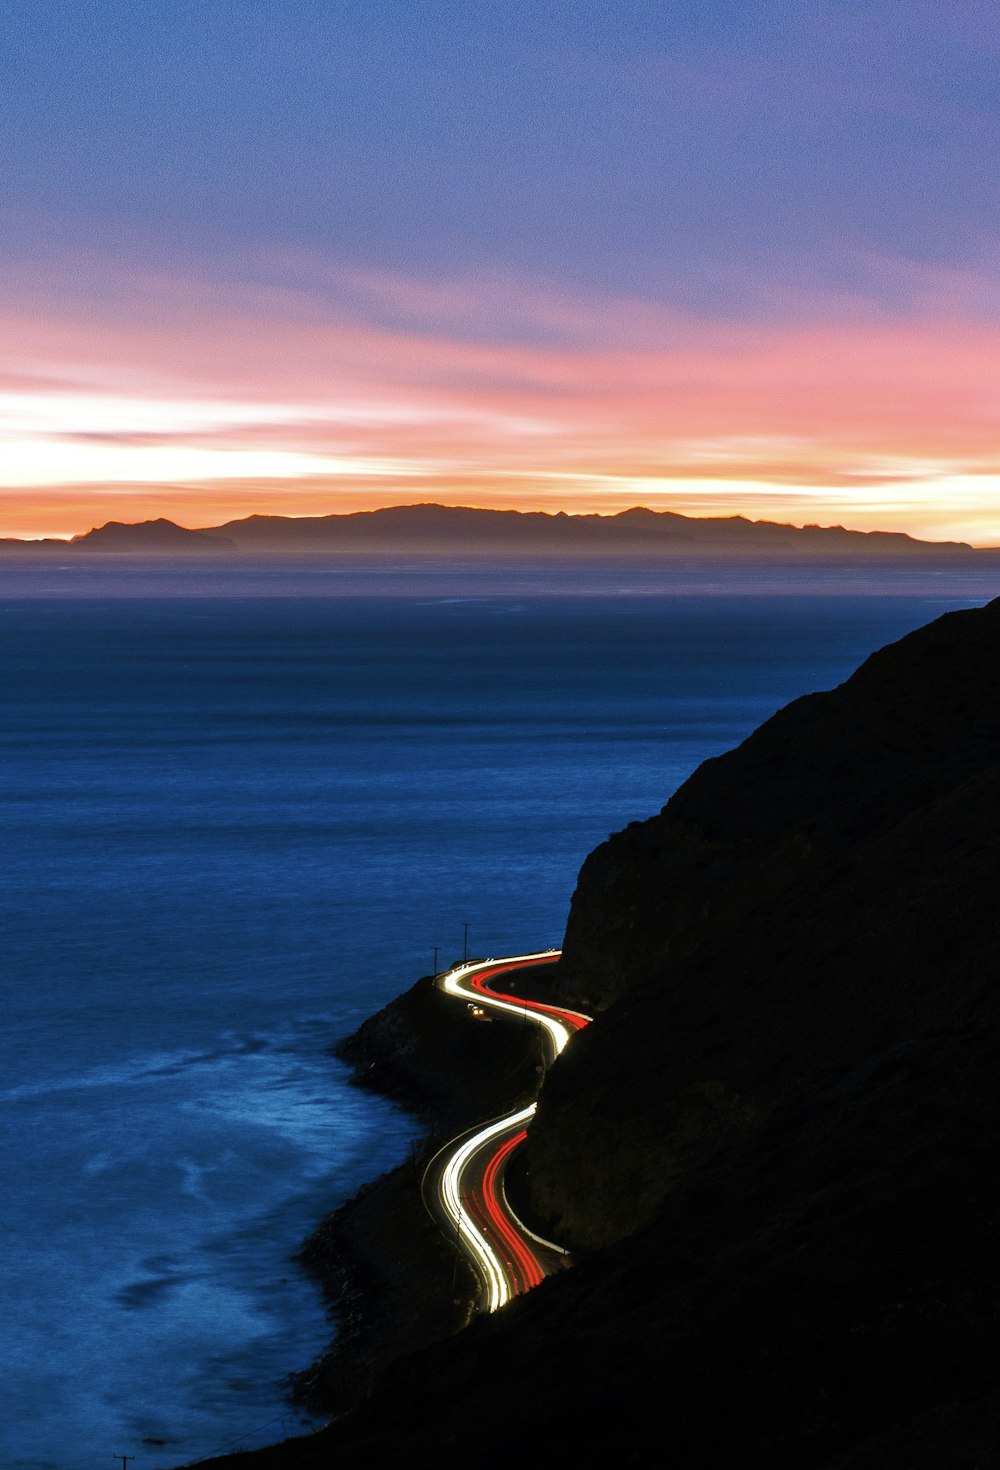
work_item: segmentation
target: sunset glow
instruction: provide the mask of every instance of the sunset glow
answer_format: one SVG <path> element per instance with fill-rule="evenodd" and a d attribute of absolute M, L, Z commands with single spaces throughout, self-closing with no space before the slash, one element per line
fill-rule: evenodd
<path fill-rule="evenodd" d="M 1000 499 L 994 467 L 1000 446 L 993 396 L 1000 356 L 994 331 L 958 312 L 925 312 L 907 320 L 754 324 L 675 317 L 638 302 L 561 302 L 524 287 L 522 317 L 534 303 L 535 323 L 513 342 L 481 330 L 463 337 L 415 320 L 418 282 L 400 307 L 401 282 L 385 282 L 384 297 L 399 315 L 391 324 L 338 313 L 302 292 L 285 302 L 261 286 L 239 299 L 203 283 L 158 281 L 155 312 L 138 279 L 114 306 L 114 330 L 94 312 L 55 300 L 28 313 L 4 313 L 0 485 L 4 534 L 68 536 L 104 519 L 167 514 L 187 525 L 207 525 L 262 510 L 301 516 L 423 500 L 549 510 L 613 512 L 637 503 L 698 515 L 726 515 L 895 529 L 985 543 L 1000 541 Z M 481 319 L 491 301 L 484 285 L 474 303 Z"/>
<path fill-rule="evenodd" d="M 417 33 L 388 23 L 397 6 L 354 21 L 298 0 L 242 32 L 209 5 L 191 35 L 100 1 L 89 21 L 23 22 L 24 66 L 8 77 L 13 130 L 0 252 L 0 535 L 66 537 L 106 520 L 160 516 L 201 527 L 260 511 L 307 516 L 418 501 L 610 514 L 637 503 L 684 512 L 904 530 L 921 536 L 1000 544 L 999 282 L 992 250 L 992 42 L 961 4 L 950 12 L 858 6 L 850 27 L 776 3 L 749 35 L 731 9 L 639 6 L 618 24 L 603 6 L 462 21 L 447 3 L 429 5 Z M 111 92 L 104 70 L 108 45 L 123 59 Z M 32 79 L 53 98 L 40 110 Z"/>

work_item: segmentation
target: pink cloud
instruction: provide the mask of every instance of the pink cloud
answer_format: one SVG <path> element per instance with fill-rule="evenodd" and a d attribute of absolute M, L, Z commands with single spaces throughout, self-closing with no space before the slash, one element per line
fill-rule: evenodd
<path fill-rule="evenodd" d="M 400 476 L 506 503 L 554 496 L 555 477 L 565 476 L 580 505 L 594 504 L 593 476 L 619 477 L 631 502 L 627 481 L 741 481 L 762 486 L 841 487 L 926 479 L 931 496 L 936 475 L 989 471 L 1000 453 L 1000 422 L 995 393 L 1000 356 L 989 278 L 913 272 L 912 306 L 895 318 L 855 300 L 838 316 L 822 308 L 769 323 L 703 321 L 639 301 L 564 297 L 546 288 L 476 280 L 441 285 L 347 272 L 353 304 L 286 287 L 237 288 L 163 277 L 130 280 L 111 301 L 68 300 L 38 283 L 0 310 L 0 386 L 10 434 L 10 414 L 45 393 L 57 421 L 60 392 L 91 396 L 102 405 L 100 426 L 54 424 L 52 435 L 104 441 L 109 451 L 180 444 L 225 450 L 279 450 L 316 459 L 326 455 L 398 462 Z M 114 424 L 114 405 L 138 400 L 167 405 L 158 425 Z M 363 482 L 334 477 L 325 493 L 383 503 L 392 488 Z M 223 491 L 190 486 L 183 504 L 206 506 L 202 520 L 213 519 Z M 321 492 L 322 472 L 297 476 L 291 464 L 285 484 Z M 197 422 L 186 421 L 183 407 L 201 404 Z"/>

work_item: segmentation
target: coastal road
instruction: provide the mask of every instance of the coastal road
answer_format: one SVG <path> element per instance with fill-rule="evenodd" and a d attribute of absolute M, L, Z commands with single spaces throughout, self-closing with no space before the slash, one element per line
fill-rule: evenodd
<path fill-rule="evenodd" d="M 524 1140 L 537 1104 L 533 1103 L 471 1129 L 446 1145 L 429 1164 L 423 1179 L 424 1200 L 430 1212 L 471 1263 L 481 1284 L 479 1309 L 494 1312 L 514 1296 L 531 1289 L 566 1260 L 564 1250 L 534 1233 L 514 1214 L 506 1195 L 505 1174 L 512 1155 Z M 513 974 L 558 961 L 560 951 L 548 952 L 460 964 L 438 978 L 438 987 L 468 1007 L 471 1021 L 490 1013 L 537 1028 L 543 1039 L 547 1067 L 591 1018 L 581 1013 L 516 996 L 509 988 Z"/>

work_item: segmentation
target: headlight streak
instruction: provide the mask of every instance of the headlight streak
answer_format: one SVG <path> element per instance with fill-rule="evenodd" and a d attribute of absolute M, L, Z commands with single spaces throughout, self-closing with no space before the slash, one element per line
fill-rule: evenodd
<path fill-rule="evenodd" d="M 534 1114 L 536 1104 L 532 1104 L 519 1112 L 505 1117 L 474 1134 L 451 1157 L 442 1176 L 440 1191 L 448 1216 L 455 1222 L 458 1238 L 476 1266 L 486 1288 L 486 1310 L 493 1313 L 508 1302 L 513 1294 L 504 1267 L 482 1229 L 478 1226 L 463 1202 L 461 1185 L 463 1170 L 480 1148 L 509 1131 L 512 1126 L 526 1124 Z"/>
<path fill-rule="evenodd" d="M 484 1000 L 491 1008 L 520 1017 L 529 1018 L 542 1027 L 551 1041 L 554 1058 L 560 1054 L 573 1034 L 587 1024 L 591 1018 L 581 1013 L 522 999 L 487 987 L 487 982 L 506 973 L 534 965 L 553 963 L 559 956 L 559 951 L 507 958 L 503 961 L 463 963 L 457 966 L 442 979 L 442 988 L 449 994 L 473 1000 Z"/>
<path fill-rule="evenodd" d="M 442 1150 L 429 1165 L 424 1179 L 428 1179 L 442 1155 L 454 1149 L 443 1168 L 437 1188 L 439 1203 L 455 1230 L 455 1242 L 470 1258 L 483 1285 L 482 1305 L 490 1314 L 506 1304 L 512 1297 L 540 1283 L 547 1271 L 527 1241 L 566 1257 L 567 1252 L 525 1227 L 510 1208 L 504 1185 L 504 1171 L 508 1158 L 526 1137 L 526 1125 L 535 1114 L 536 1102 L 494 1121 Z M 489 983 L 507 973 L 534 965 L 549 964 L 559 958 L 559 951 L 547 951 L 495 961 L 462 962 L 439 979 L 439 985 L 446 993 L 537 1024 L 547 1039 L 551 1062 L 562 1052 L 573 1034 L 589 1022 L 590 1016 L 493 990 Z M 462 1189 L 466 1170 L 483 1175 L 479 1194 Z"/>

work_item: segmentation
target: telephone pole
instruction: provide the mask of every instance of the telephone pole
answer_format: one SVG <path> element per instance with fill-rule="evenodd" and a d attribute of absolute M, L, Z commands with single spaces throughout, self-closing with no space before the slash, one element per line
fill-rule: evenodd
<path fill-rule="evenodd" d="M 432 973 L 436 976 L 439 972 L 438 962 L 439 946 L 434 945 L 433 948 L 433 969 Z"/>
<path fill-rule="evenodd" d="M 465 922 L 463 925 L 464 932 L 463 953 L 463 962 L 467 962 L 468 958 L 468 939 L 469 923 Z"/>
<path fill-rule="evenodd" d="M 128 1461 L 136 1459 L 134 1455 L 126 1455 L 116 1454 L 112 1457 L 122 1462 L 122 1470 L 127 1470 L 127 1465 Z"/>

